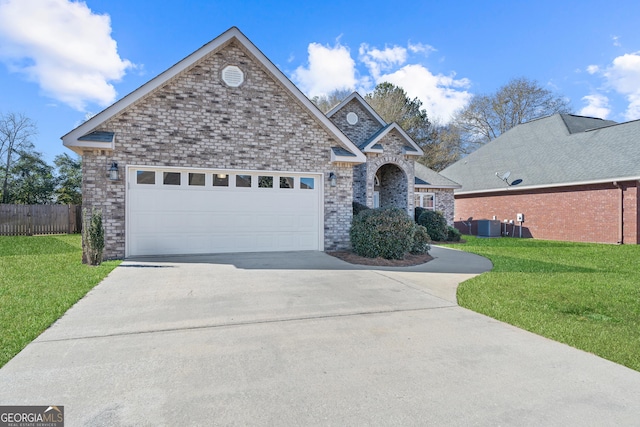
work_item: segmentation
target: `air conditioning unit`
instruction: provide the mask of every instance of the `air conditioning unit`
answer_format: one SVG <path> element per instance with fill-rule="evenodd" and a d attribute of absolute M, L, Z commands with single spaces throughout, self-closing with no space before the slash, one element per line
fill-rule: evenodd
<path fill-rule="evenodd" d="M 498 220 L 478 220 L 477 225 L 478 223 L 478 236 L 483 237 L 501 237 L 501 222 Z"/>

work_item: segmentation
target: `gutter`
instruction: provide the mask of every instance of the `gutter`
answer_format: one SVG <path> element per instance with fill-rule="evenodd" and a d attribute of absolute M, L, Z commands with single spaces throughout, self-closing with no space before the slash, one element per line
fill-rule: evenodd
<path fill-rule="evenodd" d="M 624 192 L 625 188 L 623 184 L 614 180 L 613 185 L 620 189 L 620 194 L 618 210 L 619 211 L 618 232 L 618 244 L 624 244 Z"/>
<path fill-rule="evenodd" d="M 616 183 L 628 181 L 640 181 L 640 175 L 638 176 L 624 177 L 600 179 L 599 180 L 581 181 L 565 183 L 547 184 L 524 186 L 520 187 L 520 186 L 472 191 L 465 191 L 455 192 L 455 195 L 468 195 L 488 193 L 498 193 L 516 191 L 521 191 L 538 189 L 553 188 L 577 186 L 595 184 L 614 183 L 615 186 Z"/>

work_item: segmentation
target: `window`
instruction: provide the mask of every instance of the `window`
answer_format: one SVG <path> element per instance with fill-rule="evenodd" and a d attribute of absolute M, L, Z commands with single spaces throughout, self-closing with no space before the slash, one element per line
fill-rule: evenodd
<path fill-rule="evenodd" d="M 236 175 L 236 187 L 250 188 L 251 186 L 251 182 L 252 176 L 250 175 Z"/>
<path fill-rule="evenodd" d="M 258 179 L 258 187 L 261 188 L 273 188 L 273 176 L 259 176 Z"/>
<path fill-rule="evenodd" d="M 294 178 L 292 177 L 280 177 L 280 188 L 294 188 Z"/>
<path fill-rule="evenodd" d="M 213 177 L 213 186 L 229 187 L 229 175 L 227 174 L 214 174 Z"/>
<path fill-rule="evenodd" d="M 154 185 L 155 183 L 155 172 L 153 171 L 147 171 L 140 170 L 136 171 L 136 180 L 137 184 L 149 184 Z"/>
<path fill-rule="evenodd" d="M 182 175 L 178 172 L 164 172 L 163 175 L 163 184 L 166 185 L 180 185 L 180 175 Z"/>
<path fill-rule="evenodd" d="M 203 173 L 189 173 L 189 185 L 192 186 L 204 186 L 205 184 L 205 174 Z"/>
<path fill-rule="evenodd" d="M 314 189 L 314 187 L 315 179 L 313 178 L 304 177 L 300 178 L 300 188 L 303 189 Z"/>
<path fill-rule="evenodd" d="M 415 193 L 415 207 L 421 207 L 425 209 L 431 210 L 435 210 L 435 193 Z"/>

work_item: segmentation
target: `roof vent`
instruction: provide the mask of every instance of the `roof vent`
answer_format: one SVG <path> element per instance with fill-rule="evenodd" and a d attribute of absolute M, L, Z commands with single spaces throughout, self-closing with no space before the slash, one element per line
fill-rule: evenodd
<path fill-rule="evenodd" d="M 346 116 L 347 123 L 351 125 L 355 125 L 358 121 L 358 116 L 357 114 L 353 112 L 349 112 Z"/>
<path fill-rule="evenodd" d="M 227 86 L 234 87 L 239 87 L 244 81 L 244 74 L 242 70 L 238 67 L 233 65 L 230 65 L 225 67 L 222 71 L 222 79 Z"/>

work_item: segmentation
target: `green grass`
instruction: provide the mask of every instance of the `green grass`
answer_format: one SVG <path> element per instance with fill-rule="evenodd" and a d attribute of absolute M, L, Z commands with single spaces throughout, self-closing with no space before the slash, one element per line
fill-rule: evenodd
<path fill-rule="evenodd" d="M 603 245 L 507 238 L 487 239 L 464 236 L 468 243 L 452 246 L 487 257 L 494 263 L 493 270 L 462 283 L 457 292 L 459 305 L 538 334 L 597 355 L 636 370 L 640 371 L 640 245 Z"/>
<path fill-rule="evenodd" d="M 57 236 L 10 237 L 0 236 L 0 367 L 4 365 L 28 344 L 59 318 L 74 304 L 113 270 L 121 262 L 117 261 L 109 261 L 96 268 L 81 264 L 81 235 L 55 235 Z"/>

